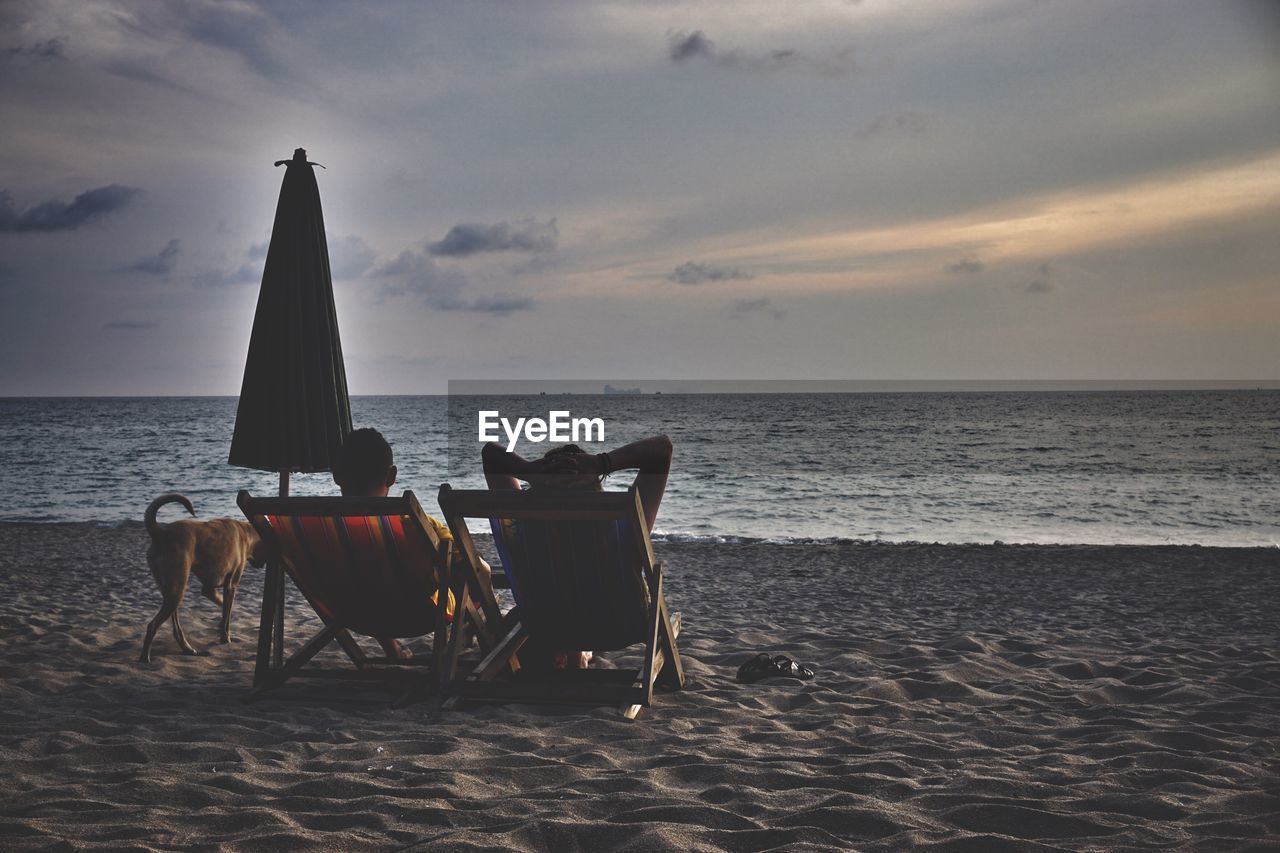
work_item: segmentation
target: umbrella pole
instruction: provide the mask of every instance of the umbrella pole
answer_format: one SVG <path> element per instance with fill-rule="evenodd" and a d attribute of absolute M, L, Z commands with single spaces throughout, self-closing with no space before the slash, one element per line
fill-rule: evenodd
<path fill-rule="evenodd" d="M 264 585 L 259 634 L 259 643 L 253 682 L 255 687 L 267 685 L 273 678 L 275 673 L 283 664 L 283 627 L 285 587 L 283 567 L 277 558 L 272 558 L 267 565 L 264 578 Z M 280 471 L 279 495 L 286 498 L 289 493 L 290 475 L 288 471 Z"/>
<path fill-rule="evenodd" d="M 274 629 L 272 633 L 272 666 L 277 669 L 283 666 L 283 646 L 285 591 L 284 574 L 282 566 L 277 566 L 274 576 L 276 591 L 274 597 L 275 602 Z M 280 472 L 279 491 L 280 497 L 288 497 L 290 484 L 290 474 L 288 470 Z"/>

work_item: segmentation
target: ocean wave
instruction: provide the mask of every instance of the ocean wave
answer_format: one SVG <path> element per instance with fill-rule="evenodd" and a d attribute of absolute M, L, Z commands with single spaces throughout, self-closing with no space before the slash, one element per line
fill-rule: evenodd
<path fill-rule="evenodd" d="M 1208 543 L 1155 536 L 1137 536 L 1130 540 L 1100 541 L 1081 541 L 1046 537 L 1015 539 L 934 540 L 906 538 L 875 538 L 828 536 L 781 536 L 759 537 L 695 533 L 654 533 L 650 541 L 657 544 L 781 545 L 830 546 L 930 546 L 964 547 L 977 546 L 1003 547 L 1030 546 L 1065 547 L 1158 547 L 1162 546 L 1191 547 L 1267 548 L 1280 549 L 1280 541 L 1267 543 L 1254 541 Z"/>

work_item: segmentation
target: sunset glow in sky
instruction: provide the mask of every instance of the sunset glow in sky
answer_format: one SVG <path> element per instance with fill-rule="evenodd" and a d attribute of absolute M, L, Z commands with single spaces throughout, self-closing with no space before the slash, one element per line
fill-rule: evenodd
<path fill-rule="evenodd" d="M 239 389 L 258 284 L 283 170 L 271 165 L 303 146 L 318 163 L 349 383 L 354 394 L 443 392 L 449 379 L 583 378 L 1276 380 L 1280 348 L 1280 10 L 1267 1 L 1055 3 L 1033 0 L 555 3 L 104 2 L 21 0 L 0 4 L 0 394 L 235 394 Z"/>

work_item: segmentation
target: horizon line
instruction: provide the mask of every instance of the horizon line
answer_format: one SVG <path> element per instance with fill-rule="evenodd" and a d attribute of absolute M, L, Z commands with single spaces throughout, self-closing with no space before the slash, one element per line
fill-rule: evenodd
<path fill-rule="evenodd" d="M 532 379 L 528 380 L 449 380 L 450 387 L 457 383 L 477 387 L 439 392 L 397 392 L 349 393 L 349 398 L 392 397 L 426 397 L 480 394 L 561 394 L 613 396 L 700 394 L 912 393 L 984 393 L 1097 391 L 1114 390 L 1143 391 L 1263 391 L 1280 390 L 1280 379 L 1237 380 L 1233 379 L 1199 380 L 1149 379 L 1133 380 L 1058 379 L 840 380 L 742 380 L 738 379 L 708 380 L 559 380 Z M 154 394 L 0 394 L 0 400 L 51 399 L 238 399 L 239 394 L 214 393 Z M 606 393 L 604 386 L 615 382 L 627 387 Z"/>

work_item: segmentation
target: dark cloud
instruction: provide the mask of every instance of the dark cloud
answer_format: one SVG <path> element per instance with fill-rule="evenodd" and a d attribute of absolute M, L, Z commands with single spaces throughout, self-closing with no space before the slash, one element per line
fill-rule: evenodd
<path fill-rule="evenodd" d="M 341 237 L 328 234 L 327 241 L 329 252 L 331 273 L 334 279 L 349 279 L 358 278 L 372 267 L 375 259 L 375 253 L 360 237 L 353 235 Z"/>
<path fill-rule="evenodd" d="M 70 231 L 95 222 L 128 205 L 143 190 L 114 184 L 80 193 L 71 203 L 59 201 L 47 201 L 20 212 L 14 208 L 11 195 L 6 191 L 0 191 L 0 232 L 45 232 Z"/>
<path fill-rule="evenodd" d="M 965 258 L 945 266 L 944 271 L 951 274 L 975 274 L 984 270 L 984 265 L 980 260 L 969 258 Z"/>
<path fill-rule="evenodd" d="M 157 323 L 148 321 L 115 321 L 104 323 L 103 328 L 106 329 L 129 330 L 144 330 L 156 328 Z"/>
<path fill-rule="evenodd" d="M 667 277 L 669 281 L 689 285 L 695 285 L 709 282 L 735 280 L 746 280 L 754 277 L 753 273 L 734 267 L 720 267 L 702 264 L 690 261 L 679 266 Z"/>
<path fill-rule="evenodd" d="M 465 311 L 487 313 L 501 316 L 533 308 L 535 303 L 531 298 L 507 294 L 467 298 L 464 293 L 469 279 L 459 270 L 440 265 L 422 252 L 405 250 L 395 259 L 375 269 L 371 277 L 384 280 L 383 292 L 389 295 L 416 295 L 431 308 L 442 311 Z"/>
<path fill-rule="evenodd" d="M 463 310 L 495 314 L 501 316 L 524 310 L 531 310 L 534 306 L 533 300 L 528 297 L 502 293 L 491 296 L 478 297 L 462 306 Z"/>
<path fill-rule="evenodd" d="M 722 50 L 700 30 L 690 32 L 668 31 L 668 57 L 672 62 L 683 63 L 692 60 L 705 60 L 724 67 L 740 67 L 753 70 L 776 71 L 793 67 L 810 69 L 825 75 L 836 75 L 854 70 L 851 48 L 842 49 L 824 56 L 814 55 L 790 48 L 768 50 L 761 52 L 749 52 L 734 50 Z"/>
<path fill-rule="evenodd" d="M 690 33 L 669 33 L 669 56 L 672 61 L 680 62 L 697 57 L 715 58 L 716 54 L 713 43 L 707 39 L 701 29 Z"/>
<path fill-rule="evenodd" d="M 742 299 L 734 303 L 732 310 L 732 315 L 739 318 L 762 313 L 767 313 L 775 319 L 781 319 L 786 313 L 775 307 L 770 299 L 766 297 L 752 299 Z"/>
<path fill-rule="evenodd" d="M 29 45 L 24 45 L 8 48 L 2 52 L 8 56 L 27 56 L 40 59 L 65 59 L 65 42 L 59 38 L 51 38 L 46 40 Z"/>
<path fill-rule="evenodd" d="M 932 117 L 923 113 L 909 111 L 897 113 L 881 114 L 858 131 L 859 136 L 883 136 L 887 135 L 902 136 L 921 136 L 927 134 L 934 121 Z"/>
<path fill-rule="evenodd" d="M 443 239 L 428 246 L 429 253 L 436 256 L 463 257 L 481 253 L 513 250 L 531 252 L 553 251 L 557 246 L 558 231 L 554 217 L 544 224 L 528 218 L 517 222 L 501 222 L 491 225 L 465 223 L 453 226 Z"/>
<path fill-rule="evenodd" d="M 383 292 L 390 295 L 411 294 L 421 296 L 429 303 L 454 302 L 467 283 L 467 277 L 458 270 L 441 266 L 421 252 L 405 250 L 396 258 L 379 266 L 370 274 L 374 278 L 384 280 Z"/>
<path fill-rule="evenodd" d="M 134 263 L 122 268 L 123 272 L 136 272 L 159 276 L 169 275 L 180 252 L 180 239 L 172 238 L 159 253 L 142 258 Z"/>
<path fill-rule="evenodd" d="M 1051 292 L 1056 289 L 1056 273 L 1049 263 L 1047 262 L 1040 265 L 1038 269 L 1038 275 L 1030 282 L 1026 286 L 1026 291 L 1030 293 L 1041 294 Z"/>

